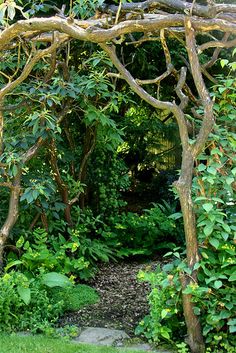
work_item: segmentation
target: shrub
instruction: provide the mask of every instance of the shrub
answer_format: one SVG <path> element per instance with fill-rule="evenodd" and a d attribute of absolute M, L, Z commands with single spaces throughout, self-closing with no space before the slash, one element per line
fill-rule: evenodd
<path fill-rule="evenodd" d="M 153 254 L 158 251 L 161 251 L 175 247 L 175 242 L 178 242 L 177 235 L 177 229 L 174 221 L 162 211 L 158 205 L 155 205 L 150 209 L 145 210 L 143 214 L 139 215 L 135 213 L 124 213 L 114 218 L 114 225 L 113 232 L 116 236 L 122 250 L 120 252 L 121 254 L 128 255 L 142 254 L 147 255 Z"/>
<path fill-rule="evenodd" d="M 0 330 L 5 331 L 22 331 L 29 330 L 33 332 L 37 332 L 39 331 L 44 332 L 47 328 L 52 326 L 57 320 L 59 316 L 63 311 L 63 302 L 59 301 L 56 303 L 52 301 L 47 292 L 46 288 L 39 279 L 33 279 L 29 280 L 22 272 L 12 272 L 4 274 L 0 279 Z"/>
<path fill-rule="evenodd" d="M 198 275 L 198 283 L 192 283 L 184 290 L 185 294 L 190 294 L 194 305 L 194 312 L 200 319 L 207 347 L 206 352 L 219 353 L 231 353 L 235 352 L 236 339 L 234 334 L 236 330 L 236 259 L 236 252 L 235 237 L 236 233 L 235 210 L 235 193 L 236 189 L 235 180 L 236 170 L 235 166 L 236 158 L 236 135 L 231 125 L 235 117 L 235 80 L 228 78 L 222 84 L 216 87 L 215 98 L 215 111 L 218 116 L 218 122 L 209 138 L 206 150 L 199 157 L 195 171 L 196 175 L 193 181 L 193 196 L 197 221 L 199 248 L 201 258 L 194 268 Z M 181 289 L 179 277 L 184 272 L 191 277 L 193 271 L 187 267 L 180 254 L 176 251 L 172 254 L 178 259 L 165 271 L 166 267 L 154 274 L 140 274 L 154 285 L 149 297 L 150 307 L 150 315 L 139 325 L 137 332 L 143 333 L 150 339 L 157 341 L 162 338 L 169 339 L 173 338 L 175 328 L 176 316 L 181 315 L 181 311 L 174 313 L 173 308 L 174 301 L 179 297 Z"/>
<path fill-rule="evenodd" d="M 135 334 L 139 335 L 142 334 L 150 341 L 157 343 L 164 341 L 168 341 L 169 343 L 173 343 L 184 337 L 185 333 L 185 328 L 181 304 L 182 303 L 180 295 L 180 284 L 178 278 L 177 271 L 175 270 L 175 275 L 169 273 L 175 268 L 173 264 L 169 263 L 162 268 L 158 265 L 154 272 L 146 271 L 140 271 L 138 275 L 138 280 L 147 282 L 151 285 L 151 290 L 148 296 L 149 308 L 149 314 L 143 318 L 135 330 Z"/>

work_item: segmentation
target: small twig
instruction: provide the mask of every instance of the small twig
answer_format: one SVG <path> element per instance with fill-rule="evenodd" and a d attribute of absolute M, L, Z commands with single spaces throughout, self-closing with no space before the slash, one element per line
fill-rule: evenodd
<path fill-rule="evenodd" d="M 170 62 L 167 67 L 167 71 L 166 71 L 161 75 L 157 77 L 154 79 L 142 80 L 136 79 L 136 82 L 140 85 L 154 84 L 158 84 L 164 79 L 170 75 L 174 68 L 174 67 Z"/>

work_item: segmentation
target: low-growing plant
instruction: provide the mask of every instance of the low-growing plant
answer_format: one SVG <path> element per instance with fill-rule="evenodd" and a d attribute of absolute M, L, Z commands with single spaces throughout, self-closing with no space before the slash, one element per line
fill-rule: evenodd
<path fill-rule="evenodd" d="M 134 255 L 138 254 L 149 255 L 154 254 L 158 251 L 159 253 L 175 247 L 178 241 L 177 236 L 177 229 L 174 221 L 160 209 L 159 205 L 155 205 L 150 209 L 146 209 L 142 215 L 130 212 L 119 215 L 114 219 L 114 226 L 111 227 L 114 234 L 115 234 L 120 245 L 122 255 Z"/>
<path fill-rule="evenodd" d="M 16 245 L 21 253 L 19 260 L 14 253 L 10 253 L 8 257 L 8 268 L 12 264 L 18 266 L 23 271 L 27 271 L 37 275 L 42 267 L 46 271 L 54 271 L 59 273 L 68 274 L 85 279 L 93 276 L 98 261 L 108 262 L 111 259 L 115 259 L 117 255 L 117 251 L 108 244 L 101 236 L 96 228 L 97 223 L 93 224 L 94 220 L 92 218 L 85 222 L 77 225 L 75 230 L 69 228 L 67 237 L 59 233 L 57 236 L 51 235 L 44 229 L 35 229 L 32 234 L 28 234 L 19 238 Z M 93 236 L 97 234 L 98 240 Z M 89 220 L 92 221 L 88 226 Z"/>
<path fill-rule="evenodd" d="M 29 272 L 37 276 L 42 268 L 45 271 L 54 271 L 60 273 L 68 274 L 76 272 L 77 276 L 79 271 L 89 266 L 89 262 L 85 260 L 83 256 L 74 257 L 73 254 L 78 248 L 78 241 L 66 241 L 65 237 L 60 234 L 56 237 L 47 233 L 45 229 L 38 228 L 34 230 L 32 234 L 26 234 L 26 236 L 21 236 L 16 243 L 17 248 L 21 251 L 21 255 L 19 261 L 15 261 L 16 257 L 14 253 L 8 256 L 8 263 L 7 267 L 11 266 L 11 264 L 20 266 L 20 270 Z M 73 255 L 69 257 L 69 253 Z"/>
<path fill-rule="evenodd" d="M 173 275 L 169 273 L 175 268 L 173 264 L 169 263 L 162 268 L 158 265 L 154 272 L 146 271 L 140 271 L 137 278 L 142 281 L 147 281 L 151 286 L 151 291 L 148 296 L 149 308 L 149 314 L 140 322 L 135 331 L 136 334 L 140 335 L 140 334 L 144 335 L 147 339 L 156 343 L 160 343 L 162 341 L 167 341 L 173 344 L 173 340 L 177 332 L 178 339 L 184 336 L 185 332 L 183 316 L 181 305 L 180 288 L 180 284 L 178 279 L 178 275 Z M 177 274 L 176 269 L 174 274 Z"/>
<path fill-rule="evenodd" d="M 63 310 L 66 311 L 76 311 L 88 305 L 94 304 L 99 301 L 99 296 L 97 292 L 92 287 L 82 284 L 77 284 L 76 286 L 63 288 L 61 287 L 56 287 L 51 289 L 50 291 L 50 295 L 51 295 L 54 302 L 63 302 Z"/>
<path fill-rule="evenodd" d="M 4 274 L 0 279 L 0 331 L 24 331 L 29 330 L 33 332 L 45 332 L 46 329 L 53 326 L 57 320 L 59 316 L 63 311 L 63 301 L 54 302 L 49 296 L 46 287 L 43 283 L 43 277 L 28 279 L 23 273 L 13 271 Z"/>

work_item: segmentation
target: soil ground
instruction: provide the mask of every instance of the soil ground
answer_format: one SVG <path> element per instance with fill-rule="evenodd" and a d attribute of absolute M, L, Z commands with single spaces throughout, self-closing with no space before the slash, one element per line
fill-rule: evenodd
<path fill-rule="evenodd" d="M 73 313 L 67 313 L 61 320 L 61 325 L 70 324 L 74 324 L 80 327 L 99 327 L 119 329 L 123 330 L 133 338 L 135 328 L 148 312 L 148 303 L 147 296 L 150 291 L 149 284 L 144 282 L 137 281 L 137 275 L 140 269 L 151 268 L 154 270 L 159 261 L 153 261 L 148 263 L 133 262 L 111 263 L 101 265 L 96 277 L 87 283 L 96 289 L 100 296 L 100 302 Z"/>

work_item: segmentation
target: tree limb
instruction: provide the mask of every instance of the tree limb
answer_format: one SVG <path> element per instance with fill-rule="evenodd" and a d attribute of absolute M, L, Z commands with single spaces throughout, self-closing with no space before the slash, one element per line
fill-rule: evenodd
<path fill-rule="evenodd" d="M 205 85 L 202 75 L 201 71 L 201 67 L 197 53 L 195 36 L 195 32 L 192 26 L 190 18 L 186 18 L 185 26 L 186 32 L 186 48 L 188 53 L 190 65 L 191 65 L 192 76 L 194 80 L 195 85 L 203 106 L 204 110 L 204 116 L 200 130 L 195 143 L 192 147 L 192 151 L 194 158 L 198 155 L 202 149 L 214 124 L 213 103 L 210 97 L 210 95 Z"/>
<path fill-rule="evenodd" d="M 37 51 L 37 53 L 32 57 L 30 61 L 28 61 L 19 77 L 13 81 L 8 83 L 7 85 L 0 90 L 0 101 L 10 92 L 27 78 L 37 62 L 42 58 L 54 52 L 56 48 L 58 48 L 61 43 L 60 41 L 55 41 L 50 47 L 42 50 Z"/>

